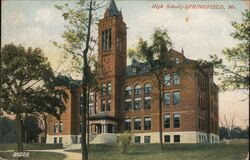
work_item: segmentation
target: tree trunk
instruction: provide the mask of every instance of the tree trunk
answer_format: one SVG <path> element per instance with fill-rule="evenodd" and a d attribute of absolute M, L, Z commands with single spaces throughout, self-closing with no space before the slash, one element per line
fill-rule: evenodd
<path fill-rule="evenodd" d="M 17 140 L 16 138 L 17 142 L 17 152 L 23 152 L 23 148 L 22 137 L 22 128 L 21 119 L 21 115 L 18 111 L 16 114 L 16 134 L 17 138 L 16 136 Z"/>
<path fill-rule="evenodd" d="M 88 150 L 86 142 L 86 131 L 87 127 L 86 122 L 87 115 L 86 111 L 87 107 L 87 96 L 88 78 L 88 71 L 89 71 L 87 59 L 87 54 L 89 49 L 90 35 L 91 31 L 92 13 L 92 5 L 93 1 L 91 0 L 90 2 L 88 20 L 88 24 L 86 42 L 86 46 L 83 52 L 83 63 L 84 61 L 83 68 L 82 87 L 83 99 L 82 116 L 82 127 L 81 138 L 82 156 L 82 160 L 88 160 Z"/>
<path fill-rule="evenodd" d="M 45 132 L 44 143 L 48 142 L 47 141 L 47 124 L 48 126 L 47 121 L 47 117 L 44 113 L 43 118 L 44 118 Z"/>
<path fill-rule="evenodd" d="M 88 85 L 87 98 L 87 146 L 89 150 L 89 136 L 90 138 L 89 129 L 89 100 L 90 92 L 90 88 Z"/>
<path fill-rule="evenodd" d="M 83 101 L 82 114 L 82 125 L 81 140 L 82 156 L 82 160 L 88 160 L 88 152 L 86 142 L 86 100 L 87 96 L 86 91 L 87 91 L 85 86 L 83 84 L 82 86 Z"/>
<path fill-rule="evenodd" d="M 162 87 L 161 82 L 158 82 L 159 92 L 159 133 L 160 145 L 160 149 L 163 150 L 163 146 L 162 133 Z"/>

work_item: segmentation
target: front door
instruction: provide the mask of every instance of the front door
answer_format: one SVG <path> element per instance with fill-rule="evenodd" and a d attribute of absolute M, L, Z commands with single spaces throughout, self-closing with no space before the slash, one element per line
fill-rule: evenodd
<path fill-rule="evenodd" d="M 108 133 L 113 133 L 113 125 L 112 124 L 108 124 Z"/>

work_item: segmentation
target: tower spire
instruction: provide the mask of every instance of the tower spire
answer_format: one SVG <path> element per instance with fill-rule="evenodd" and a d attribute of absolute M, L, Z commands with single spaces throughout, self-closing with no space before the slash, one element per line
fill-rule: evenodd
<path fill-rule="evenodd" d="M 118 9 L 114 0 L 110 0 L 110 3 L 108 9 L 110 13 L 111 16 L 116 16 L 120 14 L 119 10 Z"/>

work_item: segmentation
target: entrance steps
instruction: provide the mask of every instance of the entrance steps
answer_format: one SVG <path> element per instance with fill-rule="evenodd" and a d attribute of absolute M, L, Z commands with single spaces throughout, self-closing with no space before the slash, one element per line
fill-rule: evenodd
<path fill-rule="evenodd" d="M 117 143 L 117 134 L 111 133 L 102 133 L 100 134 L 90 134 L 90 144 L 106 144 Z M 80 142 L 77 144 L 72 144 L 66 145 L 64 146 L 65 150 L 72 150 L 81 149 L 81 145 Z"/>
<path fill-rule="evenodd" d="M 72 150 L 81 149 L 81 144 L 80 143 L 78 144 L 71 144 L 67 146 L 65 146 L 65 150 Z"/>
<path fill-rule="evenodd" d="M 95 138 L 91 141 L 90 140 L 90 144 L 104 144 L 117 143 L 117 135 L 113 133 L 100 133 L 102 134 L 97 134 Z"/>

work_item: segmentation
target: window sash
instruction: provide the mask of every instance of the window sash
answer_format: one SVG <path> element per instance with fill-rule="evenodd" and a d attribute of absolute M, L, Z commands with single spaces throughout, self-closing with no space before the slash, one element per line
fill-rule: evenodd
<path fill-rule="evenodd" d="M 140 110 L 141 108 L 141 100 L 136 100 L 134 101 L 135 105 L 134 103 L 134 109 L 136 110 Z"/>
<path fill-rule="evenodd" d="M 180 84 L 180 77 L 179 73 L 174 73 L 174 85 L 176 85 Z"/>
<path fill-rule="evenodd" d="M 141 119 L 137 118 L 135 119 L 134 120 L 134 129 L 137 130 L 141 130 Z"/>
<path fill-rule="evenodd" d="M 144 136 L 144 143 L 150 143 L 151 139 L 151 136 Z"/>
<path fill-rule="evenodd" d="M 176 142 L 180 142 L 180 135 L 174 135 L 174 140 L 175 144 Z"/>
<path fill-rule="evenodd" d="M 151 118 L 147 117 L 145 118 L 144 119 L 144 130 L 151 130 Z"/>
<path fill-rule="evenodd" d="M 135 95 L 141 95 L 141 88 L 135 88 Z"/>
<path fill-rule="evenodd" d="M 145 97 L 144 104 L 144 108 L 146 109 L 150 109 L 151 107 L 151 99 L 146 99 Z"/>
<path fill-rule="evenodd" d="M 171 93 L 167 92 L 165 94 L 164 92 L 164 97 L 165 105 L 168 105 L 166 106 L 170 105 L 170 94 Z"/>
<path fill-rule="evenodd" d="M 140 143 L 140 136 L 135 136 L 134 139 L 135 144 L 136 143 Z"/>
<path fill-rule="evenodd" d="M 174 128 L 180 128 L 180 114 L 174 114 L 173 117 L 174 124 Z"/>
<path fill-rule="evenodd" d="M 165 116 L 164 114 L 164 128 L 170 128 L 170 114 L 166 114 Z"/>
<path fill-rule="evenodd" d="M 164 142 L 169 143 L 170 143 L 170 135 L 165 135 L 164 138 Z"/>
<path fill-rule="evenodd" d="M 171 85 L 170 84 L 170 74 L 164 74 L 164 84 L 167 86 Z"/>
<path fill-rule="evenodd" d="M 173 95 L 173 104 L 175 105 L 179 105 L 180 103 L 180 92 L 179 91 L 175 91 Z"/>

